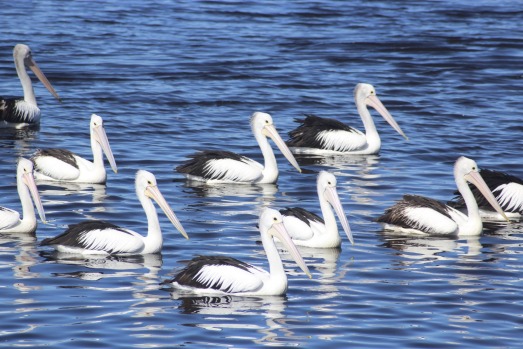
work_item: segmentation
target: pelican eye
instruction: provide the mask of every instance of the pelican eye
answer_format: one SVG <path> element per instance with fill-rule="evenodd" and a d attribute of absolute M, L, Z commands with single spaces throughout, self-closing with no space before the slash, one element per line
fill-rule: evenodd
<path fill-rule="evenodd" d="M 275 217 L 272 219 L 276 222 L 278 220 L 277 217 Z"/>
<path fill-rule="evenodd" d="M 269 120 L 265 120 L 265 123 L 268 124 L 269 124 Z"/>
<path fill-rule="evenodd" d="M 152 181 L 149 180 L 147 181 L 148 185 L 152 185 L 153 184 Z"/>

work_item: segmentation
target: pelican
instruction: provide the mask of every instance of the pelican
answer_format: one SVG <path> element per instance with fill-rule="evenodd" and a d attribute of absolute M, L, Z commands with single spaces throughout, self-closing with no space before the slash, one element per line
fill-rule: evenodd
<path fill-rule="evenodd" d="M 20 214 L 13 210 L 4 207 L 0 207 L 0 232 L 5 233 L 31 233 L 36 232 L 37 224 L 33 202 L 37 209 L 42 222 L 46 222 L 45 215 L 42 204 L 33 175 L 33 165 L 31 161 L 24 158 L 19 158 L 17 166 L 17 187 L 22 206 L 22 219 L 20 219 Z M 32 195 L 33 200 L 30 199 Z"/>
<path fill-rule="evenodd" d="M 200 294 L 227 294 L 272 296 L 285 294 L 287 289 L 287 279 L 281 259 L 275 244 L 274 237 L 282 241 L 300 268 L 311 278 L 311 275 L 296 247 L 285 229 L 282 215 L 274 209 L 267 208 L 262 211 L 259 221 L 259 227 L 262 241 L 269 263 L 269 272 L 257 267 L 230 257 L 220 256 L 199 256 L 191 260 L 186 267 L 171 280 L 164 281 L 163 283 L 171 283 L 174 288 Z"/>
<path fill-rule="evenodd" d="M 496 211 L 508 221 L 507 217 L 497 202 L 494 196 L 481 176 L 476 162 L 468 158 L 461 156 L 454 165 L 454 176 L 458 190 L 463 197 L 467 210 L 467 215 L 436 200 L 416 195 L 405 195 L 403 199 L 385 211 L 383 215 L 378 218 L 377 222 L 383 223 L 385 229 L 408 233 L 443 235 L 454 234 L 461 236 L 477 236 L 481 233 L 483 226 L 480 216 L 478 205 L 474 196 L 467 183 L 469 182 L 475 185 Z"/>
<path fill-rule="evenodd" d="M 145 237 L 135 232 L 104 221 L 86 221 L 69 226 L 65 232 L 53 238 L 47 238 L 40 242 L 42 246 L 49 245 L 54 247 L 58 252 L 82 254 L 124 255 L 157 253 L 161 251 L 163 240 L 158 217 L 152 199 L 154 199 L 172 223 L 184 237 L 188 239 L 188 235 L 162 195 L 158 188 L 155 176 L 147 171 L 139 170 L 136 175 L 136 193 L 146 214 L 148 223 L 148 233 Z"/>
<path fill-rule="evenodd" d="M 350 242 L 354 244 L 352 233 L 341 203 L 336 190 L 337 181 L 334 175 L 326 171 L 321 171 L 317 177 L 317 188 L 318 196 L 322 213 L 324 219 L 311 212 L 299 207 L 288 208 L 280 210 L 283 216 L 283 220 L 285 227 L 292 239 L 295 245 L 300 246 L 319 248 L 329 248 L 338 247 L 342 244 L 333 210 L 333 208 L 340 220 L 342 226 Z"/>
<path fill-rule="evenodd" d="M 302 124 L 288 133 L 290 138 L 287 143 L 293 153 L 326 154 L 362 154 L 366 155 L 379 153 L 381 145 L 381 141 L 373 120 L 367 107 L 370 106 L 377 110 L 389 124 L 401 135 L 408 140 L 407 136 L 404 133 L 388 111 L 377 97 L 374 87 L 370 84 L 358 83 L 354 90 L 354 97 L 357 108 L 364 125 L 365 133 L 359 131 L 334 119 L 322 118 L 312 115 L 306 115 L 306 119 L 295 119 Z"/>
<path fill-rule="evenodd" d="M 279 148 L 288 161 L 300 172 L 302 172 L 296 160 L 274 127 L 272 118 L 269 114 L 261 112 L 255 112 L 252 116 L 250 120 L 252 131 L 261 149 L 264 159 L 264 165 L 244 156 L 234 153 L 226 151 L 201 151 L 191 156 L 191 159 L 176 168 L 178 172 L 184 173 L 187 179 L 212 183 L 276 183 L 278 176 L 278 170 L 275 156 L 269 143 L 267 137 L 271 138 Z"/>
<path fill-rule="evenodd" d="M 33 59 L 30 47 L 23 44 L 17 44 L 14 48 L 13 53 L 16 70 L 24 91 L 24 97 L 8 98 L 0 97 L 0 121 L 3 126 L 9 126 L 22 127 L 26 125 L 39 123 L 41 113 L 38 107 L 30 78 L 26 70 L 26 67 L 30 68 L 38 78 L 56 99 L 61 101 L 59 96 Z"/>
<path fill-rule="evenodd" d="M 523 213 L 523 179 L 517 177 L 503 172 L 486 169 L 482 169 L 480 173 L 489 188 L 496 197 L 498 203 L 509 218 L 520 218 Z M 480 194 L 476 188 L 471 188 L 480 208 L 480 215 L 484 218 L 501 220 L 503 218 L 495 212 L 492 207 Z M 456 202 L 452 203 L 454 207 L 459 208 L 463 207 L 464 202 L 462 197 L 458 195 Z"/>
<path fill-rule="evenodd" d="M 93 156 L 93 162 L 87 160 L 67 150 L 61 149 L 43 149 L 36 151 L 31 159 L 35 165 L 35 178 L 39 180 L 102 184 L 106 182 L 106 171 L 104 165 L 103 154 L 104 152 L 114 172 L 117 173 L 117 168 L 107 137 L 103 124 L 102 118 L 96 114 L 92 114 L 90 124 L 90 131 L 91 145 Z"/>

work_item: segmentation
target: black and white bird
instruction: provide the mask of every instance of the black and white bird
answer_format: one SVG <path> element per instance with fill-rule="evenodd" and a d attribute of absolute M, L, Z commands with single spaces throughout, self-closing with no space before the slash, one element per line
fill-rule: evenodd
<path fill-rule="evenodd" d="M 90 139 L 93 158 L 92 162 L 81 157 L 65 149 L 43 149 L 37 150 L 31 159 L 35 165 L 35 178 L 39 180 L 99 184 L 105 183 L 107 177 L 104 163 L 103 154 L 105 154 L 114 172 L 117 173 L 117 168 L 104 127 L 103 120 L 100 116 L 92 113 L 90 124 Z"/>
<path fill-rule="evenodd" d="M 147 217 L 148 231 L 145 237 L 134 231 L 103 221 L 86 221 L 69 226 L 65 232 L 53 238 L 46 238 L 40 244 L 44 246 L 52 246 L 59 252 L 82 254 L 104 254 L 111 255 L 160 253 L 163 243 L 163 239 L 159 221 L 153 200 L 157 203 L 171 222 L 182 235 L 188 239 L 188 235 L 161 193 L 157 186 L 156 177 L 151 173 L 140 169 L 136 175 L 135 187 L 138 198 L 141 203 Z"/>
<path fill-rule="evenodd" d="M 287 142 L 287 144 L 293 153 L 316 154 L 362 154 L 366 155 L 379 153 L 381 146 L 381 141 L 373 120 L 367 106 L 371 106 L 382 115 L 385 120 L 401 135 L 406 139 L 407 137 L 377 96 L 374 88 L 371 84 L 359 83 L 354 90 L 354 97 L 358 112 L 364 124 L 365 133 L 355 129 L 334 119 L 317 117 L 313 115 L 306 115 L 306 119 L 295 119 L 302 124 L 288 133 L 290 138 Z"/>
<path fill-rule="evenodd" d="M 247 157 L 228 151 L 201 151 L 191 156 L 191 159 L 176 168 L 177 171 L 184 174 L 187 179 L 209 183 L 276 183 L 279 173 L 275 156 L 267 138 L 270 137 L 280 149 L 282 153 L 293 166 L 300 172 L 302 172 L 296 160 L 274 127 L 271 115 L 261 112 L 255 112 L 252 116 L 250 122 L 253 133 L 259 145 L 263 155 L 264 161 L 263 165 Z"/>
<path fill-rule="evenodd" d="M 519 219 L 523 214 L 523 179 L 503 172 L 487 169 L 481 169 L 480 174 L 489 188 L 496 197 L 497 201 L 505 213 L 510 218 Z M 480 208 L 480 215 L 484 218 L 491 220 L 501 220 L 504 218 L 496 212 L 486 199 L 482 197 L 480 192 L 476 188 L 471 187 L 472 192 L 477 201 Z M 464 205 L 463 197 L 457 191 L 456 195 L 458 195 L 451 204 L 456 208 L 462 208 Z"/>
<path fill-rule="evenodd" d="M 316 248 L 332 248 L 341 246 L 341 240 L 334 214 L 335 211 L 350 242 L 354 244 L 352 233 L 342 205 L 337 192 L 337 179 L 333 174 L 326 171 L 321 171 L 317 178 L 317 189 L 320 206 L 323 218 L 309 211 L 299 207 L 288 208 L 280 210 L 283 216 L 284 225 L 295 245 Z"/>
<path fill-rule="evenodd" d="M 37 105 L 36 99 L 31 80 L 27 72 L 26 67 L 32 70 L 37 77 L 57 100 L 62 101 L 48 80 L 42 72 L 32 57 L 31 49 L 27 45 L 21 44 L 17 44 L 14 48 L 13 53 L 16 70 L 23 88 L 24 97 L 0 97 L 0 126 L 6 126 L 19 128 L 27 125 L 38 124 L 40 121 L 41 112 Z"/>
<path fill-rule="evenodd" d="M 22 219 L 19 212 L 4 207 L 0 207 L 0 232 L 11 233 L 32 233 L 36 231 L 37 223 L 33 203 L 37 209 L 42 222 L 46 223 L 46 219 L 43 207 L 33 175 L 33 164 L 30 160 L 23 158 L 19 158 L 17 166 L 17 187 L 22 206 Z"/>
<path fill-rule="evenodd" d="M 384 214 L 376 220 L 383 224 L 385 229 L 406 233 L 441 235 L 477 236 L 481 234 L 483 226 L 476 200 L 467 183 L 469 182 L 475 185 L 485 198 L 506 221 L 508 219 L 480 174 L 476 161 L 463 157 L 458 158 L 454 166 L 454 176 L 457 187 L 463 198 L 467 211 L 467 215 L 436 200 L 416 195 L 405 195 L 402 200 L 386 210 Z"/>
<path fill-rule="evenodd" d="M 171 280 L 164 281 L 163 284 L 171 284 L 175 289 L 202 294 L 228 294 L 269 296 L 286 294 L 288 281 L 274 238 L 280 240 L 288 250 L 300 268 L 310 277 L 312 277 L 300 254 L 292 241 L 285 228 L 282 215 L 274 209 L 267 208 L 262 211 L 259 221 L 259 226 L 262 243 L 266 253 L 269 264 L 269 272 L 258 267 L 238 260 L 234 258 L 222 256 L 200 256 L 191 260 L 186 267 Z"/>

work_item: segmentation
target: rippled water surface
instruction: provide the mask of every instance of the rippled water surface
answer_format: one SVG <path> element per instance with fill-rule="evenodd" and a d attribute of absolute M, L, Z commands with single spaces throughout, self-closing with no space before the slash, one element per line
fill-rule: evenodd
<path fill-rule="evenodd" d="M 326 1 L 281 2 L 203 1 L 64 1 L 5 2 L 2 7 L 3 39 L 0 45 L 0 94 L 22 94 L 11 57 L 15 43 L 30 44 L 36 61 L 64 100 L 60 105 L 38 82 L 34 87 L 43 116 L 40 128 L 19 130 L 0 129 L 1 205 L 20 210 L 14 175 L 16 159 L 43 147 L 64 147 L 90 159 L 88 123 L 92 112 L 102 115 L 119 170 L 118 174 L 109 172 L 107 185 L 39 185 L 49 225 L 40 224 L 35 235 L 0 235 L 0 346 L 73 347 L 253 347 L 257 346 L 435 348 L 518 347 L 521 343 L 523 304 L 523 226 L 519 223 L 486 225 L 481 237 L 473 239 L 407 237 L 387 234 L 373 220 L 404 193 L 418 193 L 445 201 L 454 197 L 453 163 L 461 154 L 475 159 L 481 167 L 502 170 L 523 177 L 522 152 L 523 5 L 517 1 Z M 319 214 L 315 185 L 316 173 L 324 168 L 338 176 L 338 189 L 357 243 L 352 247 L 344 236 L 341 250 L 301 250 L 314 276 L 310 281 L 287 255 L 283 255 L 290 283 L 286 297 L 188 297 L 158 285 L 196 254 L 226 254 L 260 266 L 267 265 L 256 227 L 259 210 L 266 206 L 281 208 L 296 203 Z M 336 118 L 362 130 L 351 93 L 357 82 L 373 83 L 381 100 L 410 138 L 406 142 L 379 115 L 375 120 L 383 142 L 379 156 L 297 158 L 306 173 L 300 174 L 276 151 L 281 174 L 277 185 L 195 187 L 172 169 L 194 151 L 207 148 L 232 150 L 260 160 L 259 150 L 248 125 L 253 111 L 270 112 L 282 137 L 297 125 L 293 119 L 307 113 Z M 68 225 L 86 219 L 103 219 L 145 233 L 145 216 L 135 195 L 134 174 L 140 168 L 155 173 L 160 189 L 191 237 L 183 240 L 164 216 L 160 217 L 165 239 L 161 255 L 96 258 L 60 255 L 38 245 L 42 239 L 61 233 Z"/>

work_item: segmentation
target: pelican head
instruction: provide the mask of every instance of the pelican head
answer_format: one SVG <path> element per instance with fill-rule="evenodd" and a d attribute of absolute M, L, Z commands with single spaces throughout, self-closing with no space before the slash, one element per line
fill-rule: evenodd
<path fill-rule="evenodd" d="M 251 117 L 250 123 L 253 134 L 258 135 L 262 135 L 271 138 L 286 158 L 291 164 L 294 167 L 300 172 L 302 172 L 296 160 L 291 152 L 283 140 L 279 135 L 275 127 L 274 126 L 272 118 L 270 114 L 262 112 L 255 112 Z"/>
<path fill-rule="evenodd" d="M 471 159 L 462 156 L 457 159 L 454 168 L 454 174 L 457 186 L 460 188 L 460 181 L 465 181 L 471 183 L 477 187 L 482 194 L 488 201 L 497 212 L 505 219 L 509 221 L 508 217 L 505 214 L 491 191 L 488 186 L 485 182 L 480 174 L 479 169 L 475 161 Z"/>
<path fill-rule="evenodd" d="M 333 174 L 326 171 L 321 171 L 318 176 L 317 180 L 317 184 L 318 194 L 322 196 L 332 207 L 336 213 L 345 232 L 350 242 L 354 245 L 354 241 L 350 227 L 343 208 L 341 202 L 337 193 L 337 179 Z"/>
<path fill-rule="evenodd" d="M 29 191 L 33 199 L 34 204 L 36 207 L 40 217 L 43 223 L 46 223 L 46 219 L 43 207 L 39 193 L 34 179 L 33 172 L 33 162 L 27 159 L 23 158 L 19 158 L 17 166 L 17 181 L 22 182 Z"/>
<path fill-rule="evenodd" d="M 44 85 L 47 89 L 57 100 L 61 102 L 60 98 L 53 87 L 33 59 L 31 50 L 28 45 L 22 44 L 16 44 L 13 50 L 13 55 L 17 71 L 25 70 L 25 66 L 32 70 L 37 77 Z"/>
<path fill-rule="evenodd" d="M 161 193 L 157 186 L 157 182 L 155 176 L 151 173 L 147 171 L 143 170 L 139 170 L 136 175 L 136 190 L 138 198 L 146 197 L 154 200 L 159 206 L 163 211 L 168 218 L 178 231 L 187 239 L 189 238 L 185 230 L 170 207 Z"/>
<path fill-rule="evenodd" d="M 109 143 L 103 124 L 103 119 L 99 116 L 95 114 L 92 114 L 90 124 L 91 134 L 93 134 L 94 140 L 100 145 L 108 160 L 113 171 L 117 174 L 117 168 L 113 154 L 110 147 Z"/>
<path fill-rule="evenodd" d="M 358 83 L 354 90 L 354 98 L 357 105 L 364 103 L 365 105 L 373 107 L 395 130 L 407 140 L 409 138 L 406 136 L 392 116 L 381 102 L 377 96 L 374 86 L 364 83 Z"/>
<path fill-rule="evenodd" d="M 310 278 L 312 278 L 309 270 L 295 245 L 289 235 L 283 223 L 283 217 L 279 211 L 269 208 L 265 208 L 260 215 L 259 223 L 260 231 L 262 234 L 266 233 L 273 238 L 275 237 L 282 242 L 298 265 L 308 276 Z"/>

